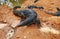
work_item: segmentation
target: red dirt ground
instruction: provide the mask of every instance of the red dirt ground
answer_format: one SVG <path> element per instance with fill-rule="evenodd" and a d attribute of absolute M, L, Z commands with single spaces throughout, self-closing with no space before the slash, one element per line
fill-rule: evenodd
<path fill-rule="evenodd" d="M 19 27 L 17 29 L 15 29 L 15 32 L 12 38 L 9 39 L 60 39 L 60 34 L 57 35 L 52 33 L 45 33 L 40 31 L 37 27 L 37 25 L 36 24 L 33 24 L 33 25 L 27 27 L 26 25 L 25 27 Z M 5 36 L 8 31 L 11 28 L 10 26 L 16 26 L 20 22 L 20 18 L 14 15 L 13 12 L 12 12 L 13 10 L 10 8 L 6 6 L 0 6 L 0 23 L 3 23 L 3 24 L 5 23 L 9 25 L 6 25 L 6 27 L 4 27 L 4 28 L 0 29 L 0 39 L 6 39 L 6 37 Z M 45 23 L 47 27 L 48 26 L 48 27 L 51 27 L 60 31 L 60 16 L 58 17 L 58 16 L 52 16 L 52 15 L 47 14 L 45 12 L 38 9 L 32 9 L 37 12 L 39 20 L 40 19 L 41 22 L 41 28 L 42 26 L 45 27 L 43 26 L 43 23 Z M 22 4 L 22 8 L 21 9 L 27 9 L 25 7 L 29 5 L 43 6 L 45 11 L 46 10 L 46 11 L 50 11 L 50 12 L 56 12 L 57 10 L 56 10 L 56 7 L 59 7 L 60 8 L 60 0 L 40 0 L 37 2 L 36 3 L 33 3 L 34 0 L 28 0 L 26 1 Z M 49 24 L 50 26 L 48 26 Z M 4 22 L 4 23 L 3 23 Z"/>

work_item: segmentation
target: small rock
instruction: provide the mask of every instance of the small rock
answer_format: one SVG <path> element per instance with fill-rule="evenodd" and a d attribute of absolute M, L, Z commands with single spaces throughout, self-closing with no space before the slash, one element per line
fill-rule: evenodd
<path fill-rule="evenodd" d="M 7 33 L 6 35 L 6 39 L 10 39 L 14 34 L 14 29 L 11 28 Z"/>
<path fill-rule="evenodd" d="M 15 21 L 10 25 L 14 28 L 21 22 L 19 21 Z"/>
<path fill-rule="evenodd" d="M 7 21 L 8 20 L 4 20 L 5 24 Z"/>
<path fill-rule="evenodd" d="M 24 39 L 26 39 L 26 36 L 24 36 Z"/>
<path fill-rule="evenodd" d="M 29 32 L 26 33 L 29 34 Z"/>
<path fill-rule="evenodd" d="M 3 27 L 8 26 L 8 24 L 6 24 L 0 23 L 0 29 L 5 28 Z"/>

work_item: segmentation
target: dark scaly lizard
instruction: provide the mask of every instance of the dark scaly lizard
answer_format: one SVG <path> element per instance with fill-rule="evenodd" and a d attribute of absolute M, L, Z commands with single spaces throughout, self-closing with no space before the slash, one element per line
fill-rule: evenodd
<path fill-rule="evenodd" d="M 44 11 L 48 14 L 50 14 L 54 16 L 60 16 L 60 9 L 58 8 L 57 7 L 57 12 L 53 13 L 52 12 Z"/>
<path fill-rule="evenodd" d="M 20 27 L 21 26 L 30 25 L 36 22 L 38 26 L 39 29 L 40 27 L 40 21 L 37 17 L 37 13 L 34 11 L 30 9 L 21 10 L 19 11 L 15 9 L 20 8 L 20 6 L 15 6 L 13 9 L 13 13 L 16 15 L 21 17 L 21 21 L 18 26 Z M 25 17 L 27 18 L 24 18 Z M 22 21 L 23 20 L 25 21 Z"/>

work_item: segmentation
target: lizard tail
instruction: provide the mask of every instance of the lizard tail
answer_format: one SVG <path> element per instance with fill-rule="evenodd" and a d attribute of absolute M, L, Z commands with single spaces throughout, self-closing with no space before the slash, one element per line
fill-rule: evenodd
<path fill-rule="evenodd" d="M 46 11 L 45 10 L 46 13 L 54 16 L 60 16 L 60 11 L 58 11 L 54 13 Z"/>
<path fill-rule="evenodd" d="M 58 8 L 57 7 L 57 12 L 53 13 L 52 12 L 44 11 L 45 12 L 48 14 L 50 14 L 54 16 L 60 16 L 60 9 Z"/>

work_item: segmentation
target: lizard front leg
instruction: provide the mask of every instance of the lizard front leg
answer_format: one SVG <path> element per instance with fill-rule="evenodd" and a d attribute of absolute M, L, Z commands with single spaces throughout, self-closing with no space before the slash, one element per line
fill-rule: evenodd
<path fill-rule="evenodd" d="M 39 19 L 36 19 L 37 27 L 40 28 L 41 24 Z"/>

